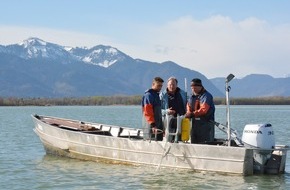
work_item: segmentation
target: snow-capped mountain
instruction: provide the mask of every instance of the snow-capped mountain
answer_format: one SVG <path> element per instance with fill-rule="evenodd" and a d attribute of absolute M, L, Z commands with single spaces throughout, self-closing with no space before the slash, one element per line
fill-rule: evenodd
<path fill-rule="evenodd" d="M 89 49 L 85 48 L 72 48 L 68 51 L 72 54 L 78 57 L 78 59 L 84 61 L 84 62 L 89 64 L 98 65 L 106 68 L 112 65 L 118 61 L 122 61 L 129 57 L 117 49 L 110 46 L 99 45 Z"/>
<path fill-rule="evenodd" d="M 0 44 L 0 97 L 69 97 L 92 96 L 115 95 L 139 95 L 143 94 L 145 90 L 151 87 L 152 78 L 159 76 L 165 80 L 171 76 L 176 76 L 179 80 L 179 86 L 184 89 L 185 78 L 189 81 L 193 78 L 198 78 L 202 79 L 204 86 L 212 93 L 214 97 L 224 97 L 223 84 L 224 79 L 209 80 L 199 72 L 182 67 L 175 63 L 170 61 L 159 63 L 132 58 L 116 48 L 110 46 L 98 45 L 91 48 L 69 47 L 47 42 L 38 38 L 28 38 L 21 43 L 4 46 Z M 267 85 L 261 85 L 265 79 L 259 80 L 260 76 L 255 77 L 255 92 L 247 82 L 243 83 L 244 79 L 233 81 L 237 89 L 244 89 L 237 94 L 232 92 L 235 97 L 262 96 L 268 95 L 279 96 L 290 96 L 290 78 L 280 79 L 271 78 L 267 81 Z M 188 92 L 190 92 L 189 84 L 187 84 Z M 216 87 L 213 83 L 217 84 Z"/>
<path fill-rule="evenodd" d="M 66 59 L 65 63 L 69 63 L 73 61 L 81 61 L 89 64 L 101 66 L 106 68 L 112 65 L 118 61 L 122 61 L 130 57 L 117 49 L 110 46 L 99 45 L 89 49 L 85 47 L 81 48 L 78 47 L 74 48 L 75 47 L 62 46 L 44 41 L 38 38 L 29 38 L 20 43 L 6 46 L 6 50 L 4 46 L 0 47 L 0 52 L 4 52 L 16 55 L 26 60 L 36 58 L 47 58 L 55 60 L 60 59 Z"/>
<path fill-rule="evenodd" d="M 73 58 L 71 54 L 64 49 L 64 47 L 56 44 L 46 42 L 38 38 L 28 38 L 21 43 L 12 45 L 9 45 L 6 47 L 10 53 L 18 56 L 24 59 L 41 58 L 57 59 L 62 58 Z"/>

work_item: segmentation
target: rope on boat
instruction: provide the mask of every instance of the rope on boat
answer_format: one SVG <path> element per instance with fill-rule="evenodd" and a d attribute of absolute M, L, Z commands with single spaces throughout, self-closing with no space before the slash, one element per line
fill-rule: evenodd
<path fill-rule="evenodd" d="M 156 171 L 159 171 L 161 164 L 165 156 L 167 156 L 170 151 L 171 147 L 172 147 L 172 143 L 171 142 L 167 149 L 164 150 L 166 151 L 164 151 L 159 164 L 157 168 L 156 167 Z M 168 140 L 165 144 L 164 149 L 168 143 Z"/>

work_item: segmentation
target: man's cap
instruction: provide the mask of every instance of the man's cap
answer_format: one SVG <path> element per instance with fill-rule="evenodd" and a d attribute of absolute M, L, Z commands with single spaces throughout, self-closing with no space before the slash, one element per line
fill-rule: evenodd
<path fill-rule="evenodd" d="M 195 78 L 191 80 L 191 86 L 202 86 L 202 82 L 199 78 Z"/>

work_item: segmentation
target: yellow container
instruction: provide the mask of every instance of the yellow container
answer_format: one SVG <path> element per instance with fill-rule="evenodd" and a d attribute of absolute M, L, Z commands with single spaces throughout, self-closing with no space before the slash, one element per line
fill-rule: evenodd
<path fill-rule="evenodd" d="M 181 140 L 184 141 L 188 141 L 190 136 L 190 120 L 188 118 L 184 118 L 182 119 L 181 128 Z"/>

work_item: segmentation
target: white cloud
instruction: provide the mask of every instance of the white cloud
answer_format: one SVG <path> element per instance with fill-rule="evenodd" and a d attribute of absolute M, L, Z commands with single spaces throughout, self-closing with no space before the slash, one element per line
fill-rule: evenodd
<path fill-rule="evenodd" d="M 251 18 L 238 22 L 233 22 L 230 18 L 221 16 L 214 16 L 205 20 L 197 21 L 190 17 L 185 17 L 162 26 L 152 29 L 148 42 L 145 46 L 151 47 L 152 49 L 145 52 L 143 57 L 154 60 L 162 61 L 163 60 L 172 60 L 188 68 L 199 71 L 209 77 L 225 76 L 230 72 L 235 74 L 240 77 L 254 73 L 269 74 L 275 77 L 282 77 L 290 71 L 290 41 L 289 37 L 290 29 L 289 25 L 279 26 L 270 26 L 267 22 L 255 18 Z M 149 54 L 145 55 L 148 51 Z"/>

